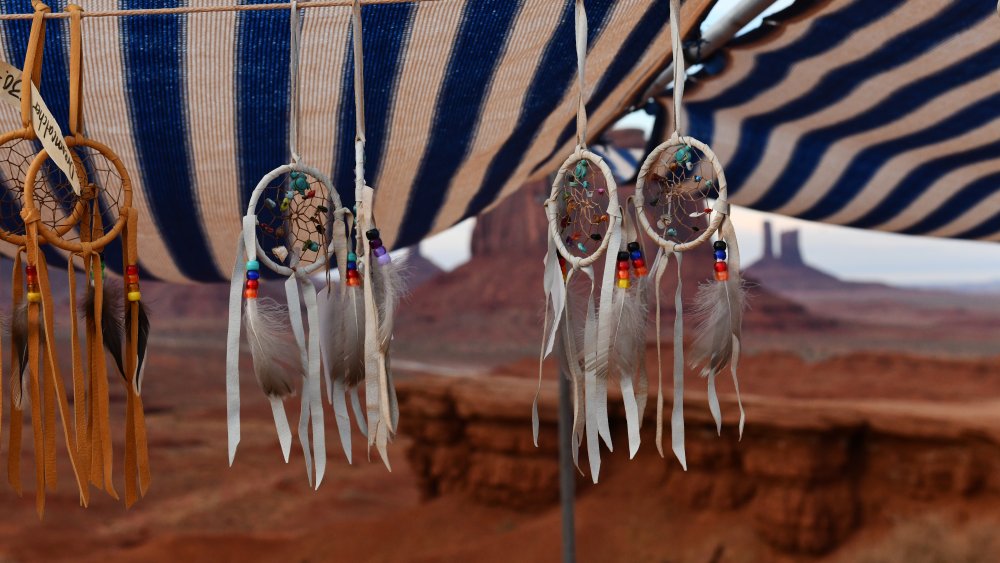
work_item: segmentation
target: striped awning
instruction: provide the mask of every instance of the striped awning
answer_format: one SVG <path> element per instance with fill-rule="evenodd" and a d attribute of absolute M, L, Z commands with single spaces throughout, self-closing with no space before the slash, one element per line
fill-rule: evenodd
<path fill-rule="evenodd" d="M 551 171 L 569 154 L 575 141 L 576 75 L 572 2 L 555 0 L 437 0 L 406 3 L 372 2 L 363 9 L 369 183 L 377 190 L 376 215 L 386 243 L 394 247 L 409 245 L 488 208 L 530 179 Z M 289 13 L 280 11 L 88 18 L 83 20 L 86 135 L 112 146 L 132 174 L 140 220 L 140 257 L 144 271 L 160 280 L 228 280 L 246 199 L 262 175 L 288 160 Z M 349 29 L 350 7 L 304 9 L 301 61 L 302 123 L 298 145 L 304 161 L 330 174 L 346 206 L 353 205 L 354 107 Z M 591 131 L 596 133 L 615 121 L 670 59 L 668 0 L 587 0 L 589 52 L 587 66 Z M 68 24 L 49 20 L 41 93 L 67 131 Z M 233 4 L 233 0 L 77 0 L 86 11 Z M 30 27 L 28 21 L 0 21 L 2 56 L 20 68 Z M 686 29 L 696 25 L 711 0 L 688 0 L 683 6 Z M 31 12 L 30 0 L 1 0 L 3 13 Z M 19 126 L 17 111 L 0 109 L 0 130 Z M 51 1 L 54 12 L 64 9 L 67 0 Z"/>
<path fill-rule="evenodd" d="M 733 203 L 805 219 L 901 233 L 1000 241 L 1000 19 L 995 2 L 979 0 L 800 0 L 755 31 L 736 40 L 707 65 L 687 88 L 686 111 L 690 134 L 711 143 L 725 165 Z"/>

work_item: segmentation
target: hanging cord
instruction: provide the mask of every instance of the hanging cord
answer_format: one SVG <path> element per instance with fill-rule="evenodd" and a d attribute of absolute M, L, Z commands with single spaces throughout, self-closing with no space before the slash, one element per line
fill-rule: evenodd
<path fill-rule="evenodd" d="M 298 97 L 300 41 L 299 9 L 297 0 L 293 0 L 290 4 L 290 112 L 289 139 L 289 148 L 293 162 L 297 163 L 301 160 L 297 148 L 298 125 L 299 119 L 299 102 Z"/>
<path fill-rule="evenodd" d="M 585 72 L 587 48 L 587 40 L 588 32 L 587 17 L 583 0 L 575 0 L 575 21 L 576 39 L 575 37 L 577 56 L 579 91 L 577 121 L 577 145 L 579 149 L 586 149 L 587 124 L 585 80 Z"/>
<path fill-rule="evenodd" d="M 673 78 L 674 133 L 680 135 L 682 128 L 682 101 L 686 72 L 684 62 L 684 47 L 679 24 L 680 12 L 680 0 L 670 0 L 670 21 L 672 45 L 673 71 Z"/>
<path fill-rule="evenodd" d="M 361 6 L 360 0 L 354 0 L 352 7 L 352 21 L 355 107 L 356 119 L 355 154 L 355 201 L 362 201 L 362 192 L 366 184 L 364 171 L 366 134 L 365 127 L 364 82 Z"/>

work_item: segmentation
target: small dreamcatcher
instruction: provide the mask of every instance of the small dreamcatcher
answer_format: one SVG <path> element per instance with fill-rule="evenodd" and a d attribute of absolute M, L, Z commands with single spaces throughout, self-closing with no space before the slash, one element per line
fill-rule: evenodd
<path fill-rule="evenodd" d="M 352 7 L 355 105 L 356 109 L 355 180 L 356 222 L 347 212 L 346 231 L 352 233 L 353 245 L 349 245 L 348 238 L 334 241 L 342 285 L 339 289 L 328 288 L 323 300 L 326 310 L 324 316 L 324 356 L 327 362 L 327 379 L 341 443 L 348 460 L 352 459 L 350 418 L 348 414 L 346 397 L 349 392 L 357 426 L 366 437 L 369 448 L 374 446 L 386 467 L 390 468 L 387 446 L 396 433 L 399 415 L 389 356 L 396 307 L 405 290 L 405 261 L 392 258 L 383 243 L 373 215 L 374 189 L 366 184 L 364 173 L 365 151 L 365 125 L 361 4 L 355 0 Z M 362 408 L 358 390 L 363 384 L 365 400 Z M 343 227 L 338 225 L 337 234 L 343 234 Z"/>
<path fill-rule="evenodd" d="M 573 389 L 573 458 L 578 465 L 578 448 L 585 439 L 592 478 L 597 483 L 600 467 L 600 439 L 612 449 L 607 410 L 607 384 L 609 376 L 609 353 L 616 323 L 613 312 L 613 290 L 619 285 L 616 262 L 617 252 L 621 244 L 622 213 L 619 204 L 616 184 L 609 168 L 599 156 L 586 149 L 586 126 L 584 68 L 586 54 L 587 20 L 582 0 L 576 0 L 575 7 L 580 100 L 578 108 L 577 148 L 558 170 L 545 206 L 549 229 L 544 281 L 546 300 L 546 316 L 541 361 L 554 352 L 561 369 L 570 379 Z M 581 321 L 569 286 L 577 272 L 583 272 L 590 281 L 590 290 Z M 596 280 L 593 264 L 604 258 L 598 298 L 595 303 Z M 538 437 L 537 392 L 532 411 L 533 435 L 536 446 Z M 543 373 L 539 367 L 539 386 Z"/>
<path fill-rule="evenodd" d="M 297 4 L 292 2 L 290 19 L 292 88 L 289 136 L 291 162 L 277 167 L 261 178 L 251 195 L 238 244 L 230 296 L 230 313 L 227 351 L 227 398 L 229 441 L 229 459 L 232 464 L 240 438 L 239 355 L 241 324 L 245 329 L 257 382 L 269 400 L 284 460 L 288 462 L 291 446 L 291 433 L 282 401 L 295 393 L 294 373 L 303 376 L 298 434 L 306 464 L 307 479 L 312 487 L 318 488 L 325 473 L 326 458 L 321 386 L 320 326 L 316 289 L 311 276 L 327 271 L 334 238 L 343 238 L 345 214 L 338 195 L 327 176 L 316 169 L 301 163 L 297 150 L 299 17 Z M 271 298 L 259 296 L 265 270 L 285 278 L 287 308 Z M 283 339 L 289 324 L 296 343 L 295 349 L 288 347 Z M 302 313 L 303 304 L 306 311 L 305 322 Z"/>
<path fill-rule="evenodd" d="M 659 248 L 652 270 L 657 311 L 657 342 L 659 358 L 659 286 L 671 253 L 677 262 L 678 284 L 675 297 L 676 315 L 674 327 L 674 393 L 671 423 L 673 451 L 686 470 L 684 442 L 683 397 L 684 357 L 683 352 L 683 305 L 681 297 L 681 265 L 683 253 L 699 248 L 715 236 L 711 251 L 715 260 L 713 281 L 701 285 L 693 308 L 698 328 L 691 347 L 690 365 L 707 379 L 710 410 L 721 433 L 721 412 L 715 386 L 716 375 L 730 367 L 739 402 L 737 371 L 745 296 L 740 271 L 738 245 L 729 214 L 726 179 L 721 165 L 710 147 L 698 140 L 681 134 L 681 104 L 685 76 L 683 50 L 679 24 L 680 0 L 671 0 L 670 11 L 674 69 L 674 108 L 675 130 L 670 139 L 655 148 L 645 160 L 638 175 L 634 200 L 638 222 Z M 663 400 L 661 391 L 657 405 L 657 445 L 662 456 L 662 416 Z M 740 434 L 743 430 L 745 415 L 740 401 Z M 660 380 L 662 390 L 662 366 Z"/>
<path fill-rule="evenodd" d="M 70 135 L 64 139 L 82 189 L 77 193 L 72 179 L 56 166 L 55 158 L 42 148 L 26 170 L 21 215 L 24 222 L 27 263 L 25 274 L 26 300 L 15 312 L 12 341 L 28 373 L 47 373 L 54 386 L 65 433 L 69 442 L 71 414 L 59 374 L 54 334 L 54 307 L 46 264 L 39 245 L 47 243 L 68 253 L 68 266 L 73 394 L 74 445 L 68 447 L 84 506 L 89 502 L 88 480 L 117 499 L 112 477 L 112 441 L 110 433 L 108 388 L 105 349 L 112 355 L 126 391 L 125 457 L 125 504 L 130 506 L 149 489 L 150 475 L 141 389 L 149 326 L 139 290 L 137 246 L 137 211 L 131 207 L 131 186 L 127 170 L 110 148 L 83 135 L 81 8 L 70 4 Z M 105 279 L 104 248 L 120 237 L 126 288 Z M 89 275 L 85 301 L 80 308 L 85 318 L 86 366 L 80 346 L 76 306 L 76 260 Z"/>

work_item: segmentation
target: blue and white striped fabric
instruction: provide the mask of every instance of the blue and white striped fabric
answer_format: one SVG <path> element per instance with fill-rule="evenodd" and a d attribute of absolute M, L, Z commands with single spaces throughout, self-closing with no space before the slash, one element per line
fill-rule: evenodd
<path fill-rule="evenodd" d="M 550 0 L 441 0 L 364 7 L 368 180 L 377 191 L 377 220 L 388 245 L 407 246 L 484 210 L 529 180 L 551 171 L 571 152 L 575 139 L 576 81 L 572 1 Z M 111 146 L 132 173 L 140 219 L 140 255 L 144 272 L 163 280 L 217 281 L 227 279 L 247 197 L 260 177 L 288 159 L 289 13 L 281 11 L 83 19 L 86 134 Z M 346 206 L 353 205 L 354 107 L 349 30 L 350 8 L 308 8 L 302 21 L 300 152 L 305 162 L 330 173 Z M 593 134 L 613 123 L 634 101 L 636 95 L 670 59 L 668 0 L 587 0 L 590 29 L 587 78 L 593 89 L 588 106 Z M 64 20 L 49 22 L 41 93 L 65 129 L 67 108 L 68 25 Z M 234 0 L 78 0 L 85 10 L 229 4 Z M 22 65 L 29 22 L 1 22 L 3 58 L 18 66 Z M 708 0 L 687 0 L 683 17 L 691 26 L 712 2 Z M 0 0 L 4 13 L 31 12 L 29 0 Z M 19 126 L 16 111 L 1 110 L 0 130 Z M 52 9 L 62 10 L 67 0 L 58 0 Z"/>
<path fill-rule="evenodd" d="M 722 70 L 713 76 L 701 75 L 687 89 L 685 104 L 690 134 L 710 143 L 725 165 L 731 200 L 740 205 L 812 220 L 902 233 L 1000 241 L 1000 25 L 995 2 L 976 0 L 800 0 L 766 26 L 739 39 L 724 52 Z"/>

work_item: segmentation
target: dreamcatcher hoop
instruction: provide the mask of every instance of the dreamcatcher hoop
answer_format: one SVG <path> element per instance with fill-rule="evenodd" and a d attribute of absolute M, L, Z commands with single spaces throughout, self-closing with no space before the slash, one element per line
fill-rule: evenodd
<path fill-rule="evenodd" d="M 718 232 L 728 213 L 728 205 L 721 205 L 717 202 L 728 202 L 728 190 L 724 171 L 715 154 L 708 145 L 695 138 L 679 134 L 675 132 L 671 138 L 657 146 L 647 157 L 640 168 L 636 181 L 634 205 L 637 211 L 638 221 L 646 234 L 661 248 L 676 252 L 684 252 L 698 247 Z M 649 174 L 663 153 L 674 147 L 691 147 L 698 150 L 703 155 L 702 162 L 709 161 L 714 172 L 717 185 L 718 198 L 707 227 L 694 239 L 681 243 L 672 241 L 661 236 L 650 222 L 644 210 L 646 203 L 645 190 Z"/>
<path fill-rule="evenodd" d="M 72 154 L 80 178 L 88 178 L 76 148 L 81 147 L 93 150 L 113 166 L 120 179 L 123 201 L 119 203 L 116 221 L 109 227 L 105 227 L 103 235 L 88 243 L 77 240 L 67 240 L 63 236 L 77 226 L 87 211 L 88 201 L 95 198 L 99 200 L 101 188 L 96 184 L 88 182 L 74 205 L 73 211 L 62 221 L 54 227 L 38 221 L 38 233 L 47 242 L 58 248 L 74 253 L 82 252 L 87 244 L 92 249 L 102 249 L 119 236 L 125 227 L 132 204 L 132 188 L 129 174 L 117 155 L 107 146 L 97 141 L 82 137 L 66 136 L 65 141 Z M 25 190 L 23 196 L 23 208 L 37 212 L 38 208 L 34 195 L 37 176 L 42 166 L 50 159 L 46 149 L 41 149 L 32 162 L 25 177 Z"/>
<path fill-rule="evenodd" d="M 289 175 L 293 172 L 304 173 L 319 181 L 326 189 L 328 200 L 332 204 L 328 217 L 333 218 L 333 213 L 343 207 L 338 193 L 329 178 L 317 169 L 295 161 L 275 168 L 261 178 L 250 197 L 246 214 L 256 216 L 256 210 L 261 198 L 274 181 L 284 175 Z M 300 268 L 292 268 L 273 261 L 265 250 L 260 244 L 260 238 L 254 233 L 254 242 L 257 255 L 256 259 L 272 271 L 282 276 L 288 277 L 293 275 L 297 272 L 308 275 L 320 271 L 326 264 L 326 254 L 320 253 L 315 261 Z M 333 252 L 335 244 L 332 238 L 327 247 L 327 252 Z"/>
<path fill-rule="evenodd" d="M 568 158 L 564 162 L 556 174 L 549 197 L 544 204 L 548 221 L 549 235 L 552 239 L 560 255 L 575 269 L 584 268 L 591 265 L 603 256 L 607 250 L 611 239 L 610 234 L 615 227 L 615 221 L 608 221 L 608 225 L 597 249 L 585 256 L 577 256 L 566 247 L 560 232 L 558 198 L 563 190 L 564 182 L 570 169 L 576 166 L 580 161 L 586 161 L 597 166 L 601 173 L 605 182 L 609 203 L 605 212 L 610 217 L 617 217 L 621 214 L 617 191 L 617 187 L 613 174 L 608 166 L 600 156 L 585 148 L 578 147 L 576 151 Z"/>

